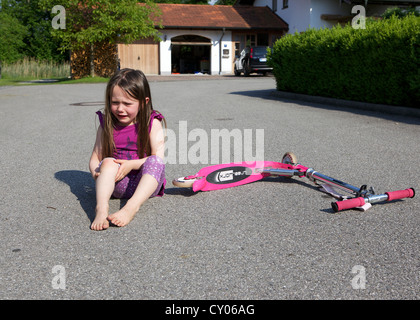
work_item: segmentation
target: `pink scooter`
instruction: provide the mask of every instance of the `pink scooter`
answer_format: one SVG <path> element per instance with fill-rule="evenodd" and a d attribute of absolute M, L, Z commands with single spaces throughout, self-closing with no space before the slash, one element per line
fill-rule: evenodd
<path fill-rule="evenodd" d="M 416 191 L 412 188 L 397 191 L 387 192 L 383 194 L 376 194 L 372 186 L 368 189 L 366 184 L 359 188 L 320 173 L 311 168 L 309 168 L 297 163 L 297 158 L 293 153 L 287 152 L 283 157 L 281 162 L 262 161 L 234 163 L 215 165 L 203 168 L 195 175 L 179 178 L 172 181 L 176 187 L 192 188 L 194 192 L 201 191 L 208 191 L 229 188 L 257 181 L 269 176 L 300 177 L 306 177 L 317 185 L 322 190 L 340 201 L 331 202 L 332 207 L 335 212 L 356 208 L 365 211 L 371 207 L 375 203 L 406 198 L 413 198 Z M 340 194 L 336 188 L 351 195 L 348 196 Z"/>

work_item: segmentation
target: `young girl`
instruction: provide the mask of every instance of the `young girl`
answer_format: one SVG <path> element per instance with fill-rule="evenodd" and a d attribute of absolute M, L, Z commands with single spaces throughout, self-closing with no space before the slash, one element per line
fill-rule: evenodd
<path fill-rule="evenodd" d="M 164 170 L 164 134 L 161 121 L 165 122 L 163 116 L 153 109 L 149 85 L 145 76 L 140 70 L 124 69 L 115 74 L 108 83 L 106 90 L 104 114 L 97 112 L 100 124 L 97 133 L 95 145 L 90 159 L 89 168 L 92 175 L 96 182 L 96 216 L 91 225 L 92 230 L 102 230 L 109 228 L 109 222 L 120 227 L 127 225 L 134 217 L 142 204 L 149 198 L 155 196 L 162 196 L 166 182 Z M 109 201 L 111 197 L 120 198 L 125 198 L 129 199 L 123 208 L 109 216 Z"/>

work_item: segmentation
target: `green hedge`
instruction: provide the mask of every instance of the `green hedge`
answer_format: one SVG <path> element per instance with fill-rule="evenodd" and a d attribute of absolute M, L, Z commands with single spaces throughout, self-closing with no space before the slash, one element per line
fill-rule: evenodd
<path fill-rule="evenodd" d="M 276 42 L 269 54 L 269 64 L 273 67 L 277 85 L 277 90 L 313 95 L 384 104 L 420 107 L 420 17 L 410 15 L 402 19 L 395 17 L 389 19 L 374 21 L 366 21 L 366 29 L 353 29 L 349 24 L 345 27 L 338 26 L 331 29 L 310 29 L 304 33 L 284 36 Z"/>

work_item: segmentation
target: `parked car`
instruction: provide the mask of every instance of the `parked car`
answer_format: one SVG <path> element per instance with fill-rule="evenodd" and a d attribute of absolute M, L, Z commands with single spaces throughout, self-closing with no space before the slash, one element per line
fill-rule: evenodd
<path fill-rule="evenodd" d="M 261 73 L 265 75 L 268 72 L 274 70 L 267 65 L 267 47 L 261 46 L 255 46 L 253 47 L 247 47 L 241 52 L 240 56 L 236 58 L 234 68 L 234 73 L 237 77 L 242 73 L 247 76 L 252 73 Z"/>

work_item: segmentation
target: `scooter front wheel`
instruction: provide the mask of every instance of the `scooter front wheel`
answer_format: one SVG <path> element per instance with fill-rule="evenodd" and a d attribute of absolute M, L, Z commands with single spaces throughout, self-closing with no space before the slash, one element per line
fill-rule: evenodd
<path fill-rule="evenodd" d="M 297 157 L 294 153 L 290 152 L 286 152 L 283 156 L 282 159 L 282 163 L 287 164 L 296 165 L 297 163 Z"/>

